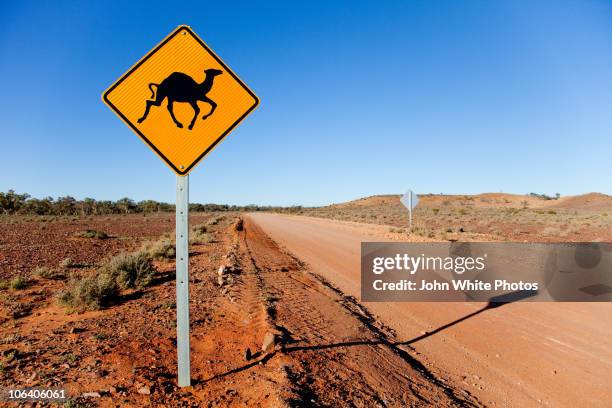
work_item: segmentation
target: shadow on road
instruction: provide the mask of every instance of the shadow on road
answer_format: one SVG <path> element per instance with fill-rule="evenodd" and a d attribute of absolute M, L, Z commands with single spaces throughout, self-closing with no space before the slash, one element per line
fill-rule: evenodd
<path fill-rule="evenodd" d="M 462 317 L 437 328 L 434 330 L 406 341 L 398 342 L 394 342 L 383 339 L 379 340 L 361 340 L 323 345 L 301 346 L 288 347 L 284 349 L 287 352 L 302 350 L 316 350 L 343 347 L 365 345 L 385 345 L 393 347 L 410 345 L 441 332 L 464 321 L 488 310 L 500 307 L 506 304 L 522 300 L 536 295 L 538 291 L 528 290 L 524 290 L 498 296 L 491 298 L 486 306 Z"/>
<path fill-rule="evenodd" d="M 390 341 L 385 334 L 373 326 L 369 326 L 379 339 L 375 340 L 359 340 L 319 345 L 291 346 L 285 346 L 282 351 L 285 353 L 290 353 L 298 351 L 323 350 L 337 348 L 370 345 L 384 345 L 394 350 L 414 367 L 425 370 L 425 366 L 405 351 L 400 348 L 400 346 L 408 346 L 432 336 L 490 309 L 495 309 L 510 303 L 519 301 L 536 295 L 538 291 L 528 290 L 524 290 L 510 293 L 494 297 L 490 299 L 486 306 L 439 327 L 434 330 L 406 341 Z M 202 381 L 204 383 L 249 369 L 261 363 L 264 364 L 276 354 L 276 351 L 274 352 L 243 366 L 231 370 Z"/>

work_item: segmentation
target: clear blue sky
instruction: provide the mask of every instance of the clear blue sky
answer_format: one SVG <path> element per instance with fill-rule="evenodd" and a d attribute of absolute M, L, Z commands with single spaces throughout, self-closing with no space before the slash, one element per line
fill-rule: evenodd
<path fill-rule="evenodd" d="M 116 199 L 125 196 L 174 201 L 175 175 L 101 101 L 100 95 L 108 86 L 179 24 L 189 24 L 259 96 L 262 104 L 191 173 L 191 200 L 197 202 L 317 205 L 381 193 L 400 193 L 411 187 L 418 192 L 473 193 L 496 191 L 574 194 L 596 191 L 612 194 L 612 3 L 601 1 L 506 1 L 233 2 L 203 1 L 190 2 L 38 2 L 1 2 L 0 7 L 0 124 L 0 191 L 11 188 L 37 196 L 73 195 L 78 198 Z"/>

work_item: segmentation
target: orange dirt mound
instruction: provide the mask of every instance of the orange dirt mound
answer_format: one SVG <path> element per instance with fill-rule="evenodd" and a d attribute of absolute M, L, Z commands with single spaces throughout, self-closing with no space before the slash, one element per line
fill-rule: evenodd
<path fill-rule="evenodd" d="M 376 195 L 345 202 L 343 203 L 331 204 L 330 207 L 335 207 L 339 208 L 346 207 L 374 207 L 387 204 L 394 204 L 399 202 L 400 195 Z"/>
<path fill-rule="evenodd" d="M 594 211 L 606 211 L 604 210 L 612 211 L 612 196 L 599 193 L 589 193 L 584 195 L 563 197 L 554 203 L 553 207 L 557 208 L 572 209 L 582 209 Z"/>

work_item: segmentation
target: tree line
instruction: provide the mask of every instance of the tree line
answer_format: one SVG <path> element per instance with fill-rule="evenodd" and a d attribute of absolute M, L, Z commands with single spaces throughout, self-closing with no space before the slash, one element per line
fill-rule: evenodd
<path fill-rule="evenodd" d="M 13 189 L 6 192 L 0 192 L 0 213 L 9 214 L 36 215 L 78 216 L 140 213 L 175 212 L 175 205 L 151 200 L 135 201 L 127 197 L 115 201 L 107 200 L 98 200 L 91 198 L 86 198 L 78 200 L 71 196 L 57 197 L 34 198 L 26 193 L 16 193 Z M 279 206 L 261 206 L 253 204 L 244 206 L 221 204 L 209 204 L 191 203 L 188 208 L 193 212 L 260 211 L 268 211 L 286 213 L 297 213 L 302 210 L 302 206 L 283 207 Z"/>

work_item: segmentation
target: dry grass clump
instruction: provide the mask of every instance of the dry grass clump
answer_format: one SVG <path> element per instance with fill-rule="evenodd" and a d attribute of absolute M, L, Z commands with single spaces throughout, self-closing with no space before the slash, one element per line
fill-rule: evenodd
<path fill-rule="evenodd" d="M 73 278 L 68 284 L 65 290 L 59 293 L 58 298 L 61 303 L 79 310 L 96 310 L 106 305 L 119 294 L 120 290 L 116 281 L 110 274 L 99 274 L 95 273 L 82 278 Z"/>
<path fill-rule="evenodd" d="M 148 255 L 142 252 L 138 252 L 133 254 L 121 254 L 113 258 L 106 264 L 99 269 L 99 274 L 104 275 L 109 275 L 115 281 L 121 289 L 144 288 L 150 284 L 156 271 Z"/>
<path fill-rule="evenodd" d="M 44 266 L 40 266 L 40 267 L 35 268 L 32 272 L 33 275 L 44 279 L 48 279 L 52 280 L 61 279 L 65 278 L 65 276 L 61 271 Z"/>
<path fill-rule="evenodd" d="M 84 238 L 101 239 L 105 239 L 109 238 L 108 234 L 103 231 L 94 230 L 90 229 L 86 229 L 88 230 L 78 232 L 74 235 L 77 237 Z"/>
<path fill-rule="evenodd" d="M 113 258 L 94 273 L 83 277 L 76 277 L 72 279 L 58 297 L 61 303 L 79 310 L 97 310 L 106 305 L 120 294 L 121 289 L 142 289 L 150 284 L 156 271 L 148 254 L 141 252 L 129 254 L 121 254 Z"/>
<path fill-rule="evenodd" d="M 26 288 L 28 284 L 28 280 L 25 277 L 21 276 L 16 276 L 10 281 L 9 286 L 11 289 L 16 290 L 21 290 Z"/>
<path fill-rule="evenodd" d="M 192 232 L 195 233 L 199 234 L 203 234 L 208 232 L 207 226 L 203 224 L 201 224 L 193 227 Z"/>
<path fill-rule="evenodd" d="M 206 225 L 196 225 L 192 230 L 189 237 L 189 244 L 196 244 L 209 243 L 213 242 L 212 236 L 208 232 Z"/>
<path fill-rule="evenodd" d="M 158 241 L 152 242 L 148 242 L 143 245 L 141 252 L 147 254 L 151 259 L 168 261 L 175 258 L 176 254 L 175 244 L 171 240 L 166 239 Z"/>
<path fill-rule="evenodd" d="M 221 216 L 216 216 L 210 219 L 207 223 L 207 225 L 212 226 L 217 225 L 220 221 L 224 219 L 226 217 L 223 215 L 219 215 Z"/>
<path fill-rule="evenodd" d="M 59 266 L 63 268 L 70 268 L 75 266 L 76 265 L 71 258 L 65 258 L 60 262 Z"/>

